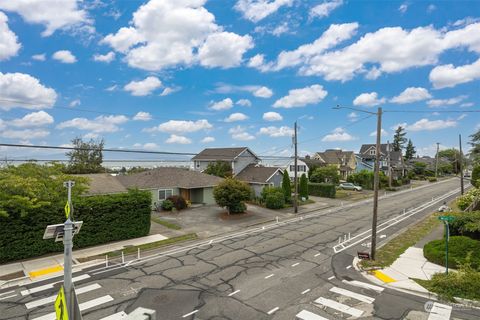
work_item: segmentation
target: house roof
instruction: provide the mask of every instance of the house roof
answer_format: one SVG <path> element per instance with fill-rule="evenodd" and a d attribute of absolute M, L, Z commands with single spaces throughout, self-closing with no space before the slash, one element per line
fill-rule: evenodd
<path fill-rule="evenodd" d="M 330 149 L 332 150 L 327 150 L 323 152 L 317 152 L 316 154 L 328 164 L 339 164 L 343 165 L 346 161 L 353 156 L 354 156 L 354 152 L 352 151 L 348 151 L 338 150 Z"/>
<path fill-rule="evenodd" d="M 374 149 L 376 146 L 376 144 L 363 144 L 361 147 L 360 152 L 359 152 L 361 155 L 365 153 L 371 148 L 373 147 Z M 388 151 L 387 147 L 388 145 L 388 144 L 380 144 L 380 153 L 386 155 Z M 393 147 L 391 144 L 390 147 L 391 152 L 393 152 Z"/>
<path fill-rule="evenodd" d="M 250 164 L 244 169 L 235 177 L 239 180 L 251 183 L 259 183 L 263 184 L 268 183 L 268 180 L 278 171 L 282 171 L 277 167 L 271 167 L 255 166 L 254 164 Z"/>
<path fill-rule="evenodd" d="M 237 148 L 207 148 L 202 151 L 192 158 L 192 160 L 205 160 L 226 161 L 233 161 L 245 151 L 248 150 L 257 158 L 259 158 L 247 147 L 239 147 Z"/>
<path fill-rule="evenodd" d="M 326 163 L 323 161 L 318 159 L 308 158 L 300 158 L 300 160 L 302 160 L 310 169 L 313 166 L 325 166 Z"/>
<path fill-rule="evenodd" d="M 85 177 L 89 179 L 89 184 L 88 189 L 86 193 L 88 195 L 92 195 L 109 194 L 126 192 L 127 188 L 118 180 L 116 176 L 113 176 L 109 174 L 103 173 L 96 174 L 78 174 L 77 176 Z"/>
<path fill-rule="evenodd" d="M 123 176 L 118 176 L 119 181 L 126 187 L 137 187 L 141 189 L 166 188 L 170 188 L 177 187 L 187 189 L 216 186 L 224 179 L 211 175 L 205 174 L 203 173 L 182 168 L 170 167 L 163 167 L 135 174 Z"/>

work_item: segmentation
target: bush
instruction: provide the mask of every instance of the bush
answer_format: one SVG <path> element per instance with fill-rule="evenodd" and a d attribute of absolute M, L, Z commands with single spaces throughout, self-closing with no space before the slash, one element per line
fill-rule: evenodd
<path fill-rule="evenodd" d="M 242 202 L 250 199 L 252 194 L 251 189 L 249 185 L 241 181 L 231 178 L 227 178 L 215 187 L 214 188 L 213 193 L 216 203 L 221 207 L 227 207 L 229 214 L 234 213 L 241 213 L 245 211 L 247 206 Z"/>
<path fill-rule="evenodd" d="M 465 212 L 455 213 L 451 214 L 456 218 L 450 223 L 450 231 L 452 235 L 456 235 L 467 236 L 474 239 L 480 240 L 480 211 L 473 211 L 471 212 Z"/>
<path fill-rule="evenodd" d="M 285 201 L 284 197 L 283 192 L 276 191 L 276 192 L 269 193 L 266 197 L 265 204 L 267 208 L 272 209 L 279 209 L 284 208 L 285 204 Z"/>
<path fill-rule="evenodd" d="M 310 176 L 310 181 L 314 183 L 329 183 L 338 184 L 340 179 L 340 176 L 338 172 L 338 168 L 337 167 L 333 165 L 328 165 L 330 166 L 323 167 L 319 167 L 314 170 Z"/>
<path fill-rule="evenodd" d="M 428 180 L 430 183 L 437 182 L 437 178 L 433 177 L 428 177 Z"/>
<path fill-rule="evenodd" d="M 374 180 L 374 171 L 363 170 L 359 172 L 352 174 L 347 178 L 347 182 L 349 182 L 362 186 L 362 188 L 370 190 L 373 190 Z M 385 187 L 388 186 L 388 177 L 382 172 L 380 172 L 379 175 L 380 180 L 379 183 L 379 187 L 380 189 Z"/>
<path fill-rule="evenodd" d="M 474 187 L 479 188 L 480 188 L 480 165 L 478 165 L 473 168 L 471 176 L 471 183 Z"/>
<path fill-rule="evenodd" d="M 283 192 L 284 194 L 284 198 L 286 203 L 290 203 L 291 201 L 291 196 L 292 190 L 290 182 L 290 178 L 286 169 L 283 174 L 282 187 Z"/>
<path fill-rule="evenodd" d="M 462 210 L 464 210 L 470 206 L 474 201 L 476 198 L 480 198 L 480 188 L 471 188 L 467 193 L 462 196 L 458 198 L 456 203 L 458 207 Z"/>
<path fill-rule="evenodd" d="M 174 204 L 171 200 L 167 199 L 163 201 L 161 205 L 162 209 L 166 211 L 171 211 L 174 206 Z"/>
<path fill-rule="evenodd" d="M 299 189 L 299 194 L 301 198 L 309 199 L 308 198 L 308 180 L 305 174 L 305 173 L 301 176 L 300 180 Z"/>
<path fill-rule="evenodd" d="M 449 242 L 449 257 L 448 266 L 451 268 L 457 268 L 467 261 L 467 256 L 471 255 L 470 259 L 471 266 L 474 268 L 480 268 L 480 241 L 475 240 L 464 236 L 451 236 Z M 429 261 L 433 263 L 445 266 L 445 238 L 440 240 L 434 240 L 426 244 L 423 249 L 424 256 Z"/>
<path fill-rule="evenodd" d="M 178 195 L 173 195 L 169 197 L 168 196 L 167 200 L 170 200 L 175 208 L 178 210 L 182 210 L 186 208 L 187 208 L 187 203 L 183 197 Z"/>
<path fill-rule="evenodd" d="M 336 190 L 335 185 L 331 184 L 323 183 L 309 183 L 308 186 L 309 195 L 318 196 L 322 197 L 335 198 L 336 192 Z"/>

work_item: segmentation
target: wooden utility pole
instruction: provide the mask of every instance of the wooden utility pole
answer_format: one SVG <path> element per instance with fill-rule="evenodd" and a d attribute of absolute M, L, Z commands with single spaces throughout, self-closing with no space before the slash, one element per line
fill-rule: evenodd
<path fill-rule="evenodd" d="M 383 108 L 379 107 L 377 113 L 377 124 L 376 147 L 376 153 L 374 171 L 374 188 L 373 211 L 372 227 L 371 246 L 371 259 L 375 261 L 376 245 L 377 227 L 378 205 L 379 183 L 379 177 L 381 145 L 381 127 L 382 113 L 382 109 Z"/>
<path fill-rule="evenodd" d="M 295 120 L 294 127 L 294 157 L 295 155 L 294 162 L 294 168 L 295 166 L 294 175 L 294 213 L 298 213 L 298 166 L 297 161 L 298 157 L 297 142 L 297 123 Z"/>
<path fill-rule="evenodd" d="M 438 174 L 438 168 L 439 152 L 439 144 L 437 141 L 436 145 L 437 143 L 436 159 L 435 166 L 435 177 L 437 180 Z"/>
<path fill-rule="evenodd" d="M 389 184 L 389 188 L 392 188 L 392 177 L 391 162 L 390 145 L 389 141 L 387 141 L 387 158 L 388 174 Z"/>
<path fill-rule="evenodd" d="M 459 165 L 460 173 L 461 191 L 461 195 L 465 194 L 464 193 L 464 185 L 463 166 L 463 156 L 462 149 L 461 134 L 459 134 Z"/>

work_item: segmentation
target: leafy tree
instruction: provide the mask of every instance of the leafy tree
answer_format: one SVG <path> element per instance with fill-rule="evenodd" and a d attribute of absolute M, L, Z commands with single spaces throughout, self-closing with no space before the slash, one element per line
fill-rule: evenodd
<path fill-rule="evenodd" d="M 470 153 L 472 156 L 475 163 L 480 163 L 480 128 L 478 131 L 470 136 L 471 137 L 471 141 L 470 143 L 472 146 Z"/>
<path fill-rule="evenodd" d="M 299 192 L 300 196 L 306 199 L 308 199 L 308 180 L 305 174 L 306 173 L 302 174 L 301 179 L 300 177 Z"/>
<path fill-rule="evenodd" d="M 209 163 L 207 167 L 204 172 L 204 173 L 224 178 L 228 177 L 232 177 L 232 170 L 231 166 L 228 162 L 222 161 L 218 161 L 214 163 Z"/>
<path fill-rule="evenodd" d="M 415 147 L 414 146 L 410 138 L 408 141 L 408 142 L 405 153 L 405 158 L 406 160 L 410 160 L 413 159 L 416 153 Z"/>
<path fill-rule="evenodd" d="M 290 203 L 291 201 L 291 195 L 292 191 L 291 189 L 290 178 L 288 173 L 287 170 L 284 170 L 282 183 L 282 187 L 286 203 Z"/>
<path fill-rule="evenodd" d="M 226 207 L 229 214 L 241 213 L 246 210 L 246 205 L 243 203 L 251 198 L 251 189 L 249 185 L 241 181 L 237 180 L 233 178 L 227 178 L 215 187 L 213 191 L 214 198 L 217 204 L 221 207 Z"/>
<path fill-rule="evenodd" d="M 319 183 L 331 183 L 335 184 L 339 183 L 340 177 L 337 167 L 333 165 L 328 166 L 316 168 L 310 177 L 310 182 Z"/>
<path fill-rule="evenodd" d="M 106 169 L 102 168 L 103 156 L 104 140 L 94 141 L 92 138 L 89 142 L 84 142 L 81 138 L 77 137 L 72 140 L 72 143 L 75 149 L 66 153 L 67 157 L 69 157 L 69 161 L 66 172 L 76 174 L 97 173 L 102 172 Z"/>
<path fill-rule="evenodd" d="M 420 175 L 425 175 L 426 167 L 427 169 L 427 164 L 422 162 L 416 162 L 415 161 L 413 171 L 414 169 L 415 174 Z"/>
<path fill-rule="evenodd" d="M 457 149 L 449 148 L 451 149 L 440 150 L 438 154 L 439 158 L 444 158 L 448 160 L 452 165 L 453 169 L 453 173 L 457 174 L 460 170 L 460 153 Z"/>
<path fill-rule="evenodd" d="M 474 187 L 479 188 L 480 188 L 480 165 L 476 165 L 473 169 L 472 171 L 471 178 L 471 183 Z"/>
<path fill-rule="evenodd" d="M 396 129 L 393 142 L 393 151 L 400 151 L 404 148 L 404 144 L 408 141 L 407 140 L 405 137 L 406 133 L 404 128 L 401 126 L 400 126 Z"/>

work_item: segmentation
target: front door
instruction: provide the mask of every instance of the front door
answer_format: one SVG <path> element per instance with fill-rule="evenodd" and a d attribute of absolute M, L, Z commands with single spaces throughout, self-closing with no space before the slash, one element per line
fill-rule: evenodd
<path fill-rule="evenodd" d="M 183 199 L 190 201 L 190 190 L 188 189 L 180 189 L 180 194 Z"/>

